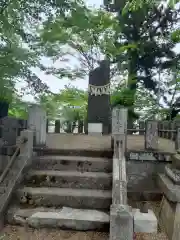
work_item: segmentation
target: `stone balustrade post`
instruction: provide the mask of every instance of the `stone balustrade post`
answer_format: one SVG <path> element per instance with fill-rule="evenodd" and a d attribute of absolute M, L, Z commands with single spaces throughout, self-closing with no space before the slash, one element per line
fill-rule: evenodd
<path fill-rule="evenodd" d="M 158 123 L 157 121 L 149 120 L 146 123 L 145 140 L 145 149 L 149 149 L 154 150 L 158 149 Z"/>
<path fill-rule="evenodd" d="M 29 108 L 28 115 L 28 129 L 33 130 L 34 132 L 35 145 L 40 146 L 44 146 L 46 143 L 46 126 L 47 118 L 45 110 L 40 106 L 38 105 L 33 105 Z"/>
<path fill-rule="evenodd" d="M 23 138 L 26 140 L 25 143 L 22 144 L 20 148 L 20 156 L 23 157 L 27 158 L 29 164 L 32 159 L 33 151 L 33 143 L 34 137 L 33 139 L 34 132 L 31 130 L 24 130 L 22 131 L 21 132 L 20 139 L 24 139 Z"/>
<path fill-rule="evenodd" d="M 180 150 L 180 128 L 177 128 L 177 132 L 176 136 L 175 147 L 176 150 Z"/>
<path fill-rule="evenodd" d="M 124 154 L 126 147 L 126 143 L 127 121 L 127 109 L 121 108 L 114 108 L 112 114 L 112 135 L 114 143 L 113 169 L 113 181 L 112 200 L 112 204 L 110 210 L 110 240 L 133 240 L 134 229 L 134 225 L 132 211 L 131 207 L 127 205 L 127 190 L 126 163 Z"/>
<path fill-rule="evenodd" d="M 140 121 L 139 124 L 139 129 L 141 130 L 145 130 L 145 122 L 144 121 Z M 144 132 L 143 131 L 139 131 L 139 135 L 144 135 Z"/>

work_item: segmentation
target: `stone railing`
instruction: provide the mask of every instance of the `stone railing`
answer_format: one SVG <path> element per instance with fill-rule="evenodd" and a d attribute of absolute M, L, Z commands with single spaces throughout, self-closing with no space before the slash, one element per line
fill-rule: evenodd
<path fill-rule="evenodd" d="M 158 137 L 165 138 L 171 140 L 175 142 L 175 148 L 176 150 L 180 148 L 180 121 L 160 121 L 152 120 L 148 120 L 146 121 L 140 121 L 139 124 L 139 128 L 133 129 L 127 129 L 128 134 L 135 134 L 144 135 L 144 145 L 145 149 L 154 150 L 158 149 Z"/>
<path fill-rule="evenodd" d="M 125 151 L 127 118 L 127 110 L 122 108 L 114 108 L 112 116 L 112 136 L 114 143 L 113 167 L 113 180 L 112 199 L 112 203 L 110 211 L 110 240 L 133 240 L 134 228 L 134 223 L 132 211 L 131 207 L 127 205 L 127 185 L 126 168 Z"/>
<path fill-rule="evenodd" d="M 29 130 L 25 130 L 23 131 L 22 131 L 20 136 L 16 145 L 16 149 L 9 161 L 2 174 L 0 177 L 0 209 L 1 223 L 1 227 L 3 224 L 3 220 L 5 211 L 8 205 L 14 191 L 17 185 L 21 180 L 23 177 L 23 173 L 25 168 L 29 166 L 31 163 L 32 156 L 33 150 L 33 132 Z"/>

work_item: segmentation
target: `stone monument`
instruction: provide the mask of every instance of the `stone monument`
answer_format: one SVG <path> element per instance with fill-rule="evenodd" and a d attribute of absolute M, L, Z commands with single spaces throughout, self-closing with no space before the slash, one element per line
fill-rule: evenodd
<path fill-rule="evenodd" d="M 88 134 L 94 133 L 105 134 L 109 134 L 111 131 L 111 115 L 110 94 L 110 65 L 108 60 L 104 60 L 100 62 L 100 66 L 90 72 L 89 77 L 89 85 L 88 90 L 89 94 L 88 99 Z"/>

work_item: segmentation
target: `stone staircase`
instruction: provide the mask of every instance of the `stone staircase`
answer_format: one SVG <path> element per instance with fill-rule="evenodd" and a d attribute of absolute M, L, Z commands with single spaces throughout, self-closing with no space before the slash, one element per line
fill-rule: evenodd
<path fill-rule="evenodd" d="M 80 230 L 88 230 L 109 231 L 109 212 L 112 199 L 111 193 L 112 185 L 112 159 L 98 153 L 92 155 L 84 152 L 80 154 L 75 151 L 74 152 L 66 151 L 63 155 L 57 152 L 43 151 L 41 150 L 37 155 L 33 157 L 31 167 L 26 174 L 23 181 L 15 193 L 7 214 L 7 220 L 9 224 L 15 224 L 37 228 L 45 227 L 56 228 Z"/>

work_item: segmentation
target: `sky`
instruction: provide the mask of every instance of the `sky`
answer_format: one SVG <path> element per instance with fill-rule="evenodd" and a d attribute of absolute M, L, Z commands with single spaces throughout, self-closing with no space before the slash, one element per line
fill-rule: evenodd
<path fill-rule="evenodd" d="M 34 71 L 41 80 L 47 84 L 52 92 L 59 92 L 59 90 L 64 88 L 64 86 L 69 84 L 69 83 L 81 89 L 87 89 L 88 85 L 88 77 L 84 78 L 86 79 L 81 79 L 73 81 L 69 81 L 66 79 L 60 79 L 53 76 L 44 74 L 43 72 L 37 69 L 34 69 Z M 98 7 L 103 4 L 103 0 L 86 0 L 86 1 L 88 5 Z M 33 96 L 29 95 L 25 95 L 23 98 L 23 100 L 28 101 L 34 101 Z M 47 65 L 49 64 L 49 60 L 45 58 L 43 58 L 42 61 L 45 65 Z M 25 86 L 21 83 L 18 83 L 17 87 L 20 88 Z M 70 64 L 75 64 L 74 60 L 72 58 Z M 178 53 L 180 50 L 180 44 L 177 48 Z"/>

